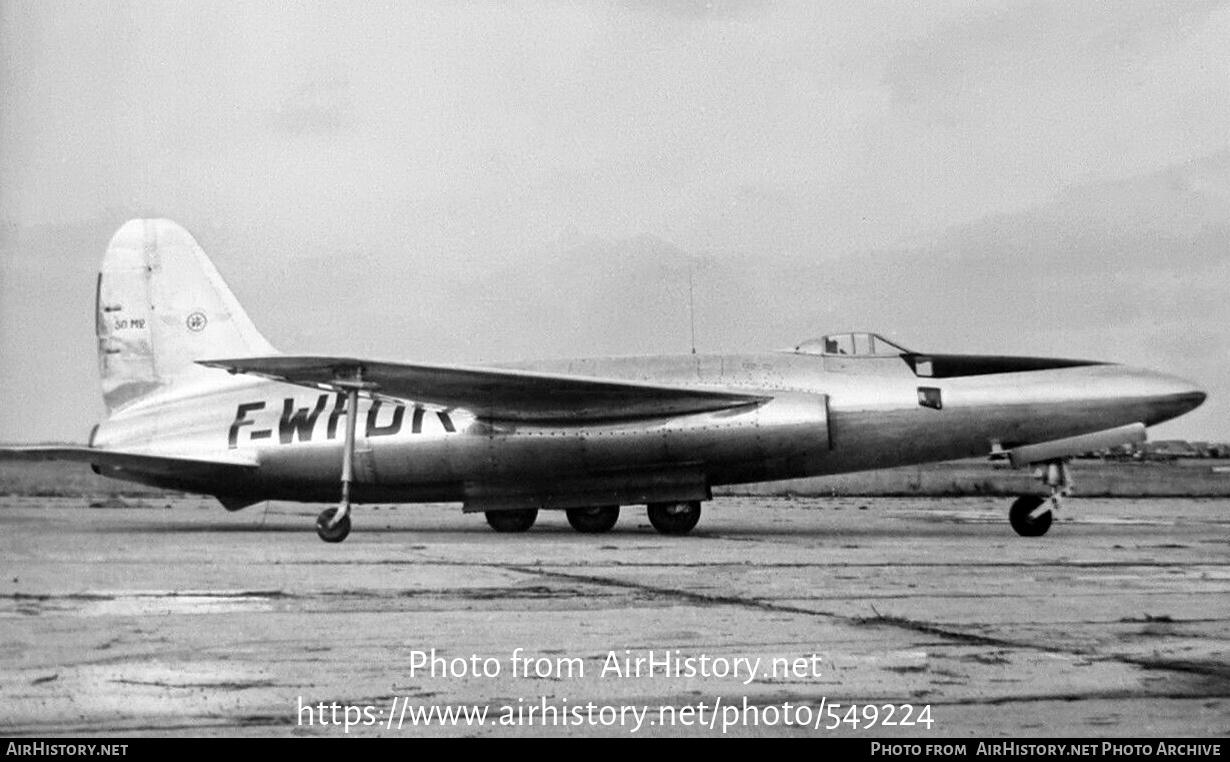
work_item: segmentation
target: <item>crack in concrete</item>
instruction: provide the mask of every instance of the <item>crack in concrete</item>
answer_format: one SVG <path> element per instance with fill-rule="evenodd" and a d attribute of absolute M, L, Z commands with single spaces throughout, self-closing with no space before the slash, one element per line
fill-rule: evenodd
<path fill-rule="evenodd" d="M 680 598 L 696 604 L 736 606 L 764 611 L 828 618 L 857 626 L 881 626 L 923 633 L 963 644 L 1028 650 L 1070 656 L 1079 656 L 1102 662 L 1116 662 L 1151 670 L 1175 672 L 1211 680 L 1217 689 L 1200 693 L 1201 697 L 1230 697 L 1230 665 L 1218 662 L 1099 654 L 1083 649 L 1016 641 L 955 630 L 937 624 L 894 616 L 856 617 L 827 611 L 797 607 L 730 595 L 714 595 L 692 591 L 661 587 L 622 580 L 555 571 L 538 567 L 492 564 L 499 567 L 534 575 L 640 591 L 659 596 Z"/>
<path fill-rule="evenodd" d="M 1230 567 L 1230 561 L 1169 562 L 1163 561 L 1072 561 L 938 562 L 913 562 L 909 561 L 893 563 L 877 562 L 791 562 L 711 561 L 681 562 L 625 561 L 612 559 L 593 562 L 573 562 L 568 565 L 579 567 L 660 568 L 709 568 L 744 567 L 754 569 L 830 568 L 835 569 L 860 568 L 992 568 L 1058 569 L 1077 568 L 1140 568 L 1145 569 L 1168 568 L 1197 569 L 1204 567 Z M 503 569 L 507 564 L 485 563 L 480 561 L 441 559 L 416 559 L 392 558 L 378 559 L 283 561 L 278 566 L 422 566 L 465 567 L 484 566 Z"/>

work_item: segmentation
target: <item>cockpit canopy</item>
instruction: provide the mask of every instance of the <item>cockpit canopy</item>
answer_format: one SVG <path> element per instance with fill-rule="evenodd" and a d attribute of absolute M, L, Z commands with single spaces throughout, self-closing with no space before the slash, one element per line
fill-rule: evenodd
<path fill-rule="evenodd" d="M 853 332 L 849 333 L 834 334 L 806 341 L 796 346 L 794 352 L 801 354 L 870 357 L 895 357 L 911 353 L 907 350 L 874 333 Z"/>

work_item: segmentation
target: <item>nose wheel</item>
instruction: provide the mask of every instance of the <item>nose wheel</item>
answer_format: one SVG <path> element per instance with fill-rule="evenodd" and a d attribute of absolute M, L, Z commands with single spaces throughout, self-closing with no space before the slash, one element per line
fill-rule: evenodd
<path fill-rule="evenodd" d="M 1019 496 L 1013 503 L 1009 512 L 1009 522 L 1018 535 L 1025 537 L 1035 537 L 1044 535 L 1049 529 L 1053 520 L 1053 515 L 1051 507 L 1045 497 L 1036 495 Z"/>

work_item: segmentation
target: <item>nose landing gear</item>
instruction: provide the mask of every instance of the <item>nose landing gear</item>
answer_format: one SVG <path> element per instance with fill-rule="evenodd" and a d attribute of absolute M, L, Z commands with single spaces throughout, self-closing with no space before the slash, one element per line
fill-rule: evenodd
<path fill-rule="evenodd" d="M 1052 490 L 1050 496 L 1026 495 L 1016 498 L 1009 511 L 1009 522 L 1018 535 L 1026 537 L 1035 537 L 1045 535 L 1053 522 L 1053 512 L 1060 508 L 1061 501 L 1071 493 L 1072 483 L 1067 463 L 1063 460 L 1054 460 L 1036 464 L 1034 474 Z"/>

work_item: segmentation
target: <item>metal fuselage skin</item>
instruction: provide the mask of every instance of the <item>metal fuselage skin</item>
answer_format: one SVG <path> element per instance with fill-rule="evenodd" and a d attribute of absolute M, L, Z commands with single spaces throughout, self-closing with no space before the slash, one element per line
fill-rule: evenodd
<path fill-rule="evenodd" d="M 849 357 L 788 352 L 715 356 L 693 355 L 551 361 L 504 367 L 598 378 L 764 394 L 772 400 L 723 411 L 650 419 L 525 424 L 481 419 L 463 409 L 443 410 L 401 402 L 361 400 L 357 422 L 354 497 L 359 502 L 465 501 L 468 511 L 501 507 L 559 507 L 693 495 L 712 486 L 830 474 L 986 455 L 997 445 L 1005 449 L 1138 423 L 1153 425 L 1199 406 L 1205 395 L 1189 382 L 1168 375 L 1111 364 L 1093 364 L 934 378 L 920 375 L 904 356 Z M 260 464 L 250 475 L 222 484 L 114 471 L 109 475 L 232 499 L 235 506 L 267 498 L 323 502 L 336 501 L 342 458 L 346 406 L 341 395 L 203 368 L 200 374 L 121 409 L 98 428 L 91 443 L 97 447 L 189 457 L 238 456 Z M 925 388 L 932 404 L 921 404 Z"/>

